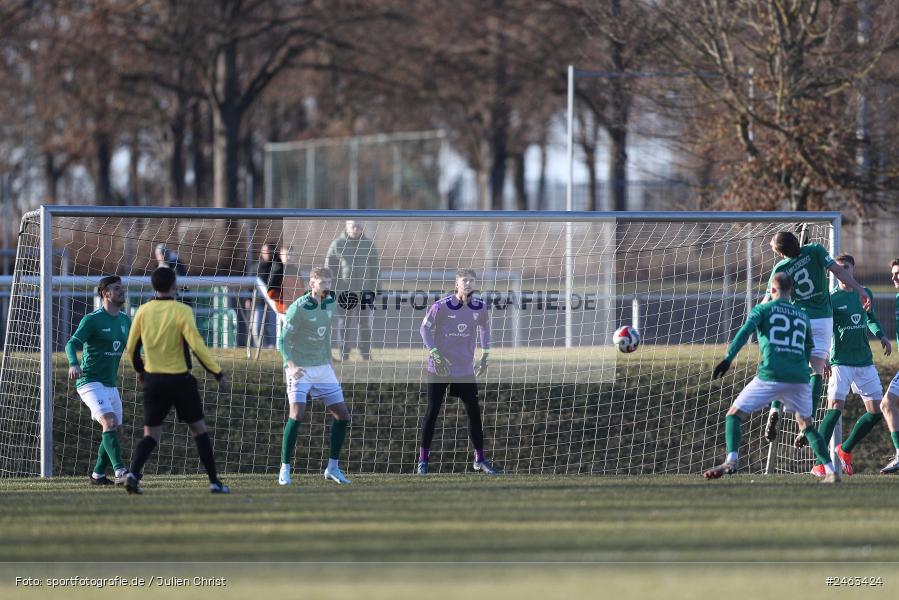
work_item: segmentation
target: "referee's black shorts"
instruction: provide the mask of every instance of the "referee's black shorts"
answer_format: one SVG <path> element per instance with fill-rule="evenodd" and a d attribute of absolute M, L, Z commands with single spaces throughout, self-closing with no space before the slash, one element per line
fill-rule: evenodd
<path fill-rule="evenodd" d="M 162 425 L 173 405 L 179 420 L 188 423 L 193 423 L 204 418 L 202 403 L 199 393 L 197 380 L 189 373 L 177 374 L 157 374 L 145 373 L 143 390 L 144 400 L 145 426 L 153 427 Z"/>

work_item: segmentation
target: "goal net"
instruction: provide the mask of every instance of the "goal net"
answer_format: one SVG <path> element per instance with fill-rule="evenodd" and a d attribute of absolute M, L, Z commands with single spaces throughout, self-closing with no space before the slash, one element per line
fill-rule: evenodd
<path fill-rule="evenodd" d="M 775 258 L 767 243 L 776 231 L 805 231 L 808 240 L 831 246 L 838 240 L 838 216 L 769 213 L 628 213 L 624 219 L 605 213 L 516 213 L 271 211 L 54 207 L 42 213 L 29 213 L 22 221 L 0 376 L 0 476 L 84 475 L 93 463 L 100 433 L 68 377 L 64 347 L 83 316 L 100 305 L 95 288 L 100 277 L 116 273 L 125 279 L 129 315 L 152 296 L 149 275 L 158 264 L 153 251 L 162 243 L 184 269 L 181 298 L 193 307 L 201 334 L 233 381 L 227 394 L 200 367 L 195 368 L 220 470 L 229 473 L 277 473 L 287 405 L 282 359 L 272 345 L 280 323 L 267 300 L 255 276 L 259 246 L 270 242 L 286 256 L 283 298 L 288 303 L 304 293 L 310 268 L 326 265 L 329 248 L 345 229 L 344 219 L 356 219 L 377 253 L 377 278 L 340 300 L 332 338 L 335 360 L 348 350 L 348 357 L 334 365 L 353 416 L 343 458 L 347 472 L 411 473 L 414 468 L 426 399 L 425 350 L 418 330 L 428 306 L 453 288 L 456 269 L 473 268 L 478 275 L 477 293 L 489 303 L 492 349 L 489 370 L 479 381 L 487 455 L 509 472 L 607 474 L 696 473 L 722 458 L 725 410 L 756 371 L 757 346 L 748 344 L 724 380 L 711 381 L 711 370 L 749 310 L 761 298 Z M 452 397 L 444 405 L 431 450 L 431 472 L 462 472 L 470 468 L 471 452 L 464 408 Z M 202 470 L 186 427 L 171 414 L 165 426 L 162 443 L 146 468 L 147 473 L 196 473 Z M 328 417 L 322 404 L 310 402 L 297 445 L 296 470 L 317 473 L 327 458 Z M 124 457 L 142 436 L 142 399 L 134 371 L 124 356 L 118 378 L 124 406 Z M 759 414 L 744 427 L 743 454 L 750 472 L 764 471 L 769 447 L 762 437 L 764 415 Z M 812 466 L 809 449 L 795 450 L 784 443 L 776 446 L 777 470 L 798 473 Z M 611 345 L 612 332 L 623 323 L 639 328 L 643 342 L 636 352 L 624 355 Z M 789 440 L 792 425 L 785 425 L 780 440 Z"/>

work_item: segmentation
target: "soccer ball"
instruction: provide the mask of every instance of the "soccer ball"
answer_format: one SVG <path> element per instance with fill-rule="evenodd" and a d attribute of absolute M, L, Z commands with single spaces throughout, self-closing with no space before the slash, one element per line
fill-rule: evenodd
<path fill-rule="evenodd" d="M 638 347 L 641 341 L 641 337 L 637 329 L 630 326 L 622 326 L 613 334 L 613 344 L 617 346 L 619 350 L 624 353 L 630 353 L 635 351 Z"/>

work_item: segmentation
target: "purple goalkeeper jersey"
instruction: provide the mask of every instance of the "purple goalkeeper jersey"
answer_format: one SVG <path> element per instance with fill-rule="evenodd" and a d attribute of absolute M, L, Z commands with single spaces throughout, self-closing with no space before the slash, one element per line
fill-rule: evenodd
<path fill-rule="evenodd" d="M 489 316 L 486 302 L 473 296 L 464 304 L 454 295 L 449 295 L 435 302 L 428 311 L 421 325 L 420 332 L 425 345 L 429 351 L 436 347 L 440 353 L 449 363 L 449 377 L 474 376 L 474 357 L 476 342 L 476 330 L 480 331 L 480 344 L 483 349 L 489 349 L 490 339 Z M 428 364 L 428 373 L 436 374 L 433 360 L 429 355 Z"/>

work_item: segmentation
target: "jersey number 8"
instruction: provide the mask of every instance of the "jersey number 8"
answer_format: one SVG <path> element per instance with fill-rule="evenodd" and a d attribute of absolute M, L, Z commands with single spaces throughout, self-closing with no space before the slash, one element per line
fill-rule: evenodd
<path fill-rule="evenodd" d="M 803 299 L 809 297 L 814 291 L 815 287 L 806 268 L 804 268 L 793 274 L 793 279 L 795 287 L 795 292 L 798 297 Z"/>

